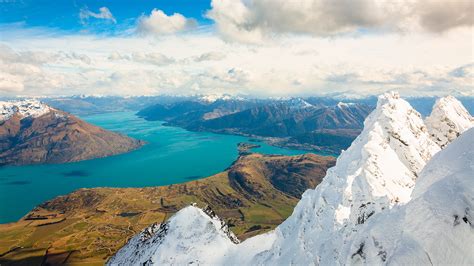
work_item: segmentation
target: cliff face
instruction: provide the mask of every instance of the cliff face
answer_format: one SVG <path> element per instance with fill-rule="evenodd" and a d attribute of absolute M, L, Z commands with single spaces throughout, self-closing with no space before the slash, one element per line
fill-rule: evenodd
<path fill-rule="evenodd" d="M 112 132 L 103 129 L 85 122 L 72 115 L 49 107 L 35 101 L 28 103 L 22 102 L 15 103 L 0 103 L 3 112 L 0 121 L 0 165 L 19 165 L 49 163 L 61 163 L 77 161 L 108 156 L 127 152 L 142 146 L 144 142 L 137 140 Z M 14 107 L 6 109 L 7 104 Z M 32 109 L 27 112 L 23 110 Z"/>

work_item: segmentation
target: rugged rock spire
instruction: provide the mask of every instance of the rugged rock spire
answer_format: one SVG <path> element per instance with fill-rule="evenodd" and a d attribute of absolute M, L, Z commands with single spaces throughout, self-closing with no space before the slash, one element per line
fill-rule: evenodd
<path fill-rule="evenodd" d="M 455 98 L 451 96 L 447 96 L 437 100 L 430 115 L 426 118 L 425 122 L 431 137 L 441 148 L 445 147 L 461 134 L 465 131 L 474 126 L 474 119 L 460 102 Z"/>
<path fill-rule="evenodd" d="M 276 229 L 277 239 L 272 249 L 258 257 L 259 262 L 264 263 L 268 261 L 285 264 L 332 264 L 335 260 L 342 263 L 346 256 L 344 246 L 352 234 L 373 216 L 397 204 L 402 204 L 409 201 L 418 174 L 430 158 L 439 151 L 439 147 L 430 139 L 420 114 L 416 111 L 396 93 L 387 93 L 379 97 L 377 107 L 367 118 L 364 124 L 364 129 L 348 149 L 337 159 L 336 166 L 328 170 L 327 174 L 322 183 L 314 190 L 308 190 L 297 205 L 293 214 L 280 226 Z"/>

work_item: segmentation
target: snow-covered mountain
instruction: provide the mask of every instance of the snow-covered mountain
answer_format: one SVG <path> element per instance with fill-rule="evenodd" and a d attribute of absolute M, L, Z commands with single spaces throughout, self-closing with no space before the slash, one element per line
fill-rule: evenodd
<path fill-rule="evenodd" d="M 132 264 L 143 263 L 160 264 L 173 262 L 179 264 L 199 262 L 205 264 L 319 265 L 327 265 L 355 263 L 382 264 L 392 262 L 416 264 L 433 262 L 438 263 L 449 262 L 474 263 L 472 255 L 464 253 L 472 249 L 474 240 L 473 219 L 473 177 L 472 130 L 460 139 L 457 144 L 440 153 L 426 169 L 422 171 L 429 160 L 440 150 L 440 146 L 432 140 L 420 115 L 396 93 L 388 93 L 379 97 L 377 107 L 367 118 L 362 132 L 347 150 L 340 155 L 334 168 L 329 169 L 322 183 L 316 189 L 306 191 L 290 217 L 274 231 L 236 244 L 227 237 L 222 237 L 205 245 L 194 245 L 215 238 L 207 234 L 211 219 L 207 218 L 206 226 L 186 228 L 186 241 L 175 241 L 178 232 L 167 233 L 162 236 L 168 245 L 156 244 L 145 248 L 146 252 L 140 250 L 137 254 L 147 254 L 136 259 L 133 249 L 137 245 L 132 243 L 124 247 L 110 262 L 114 264 Z M 457 113 L 449 112 L 446 117 L 452 121 L 457 121 Z M 170 225 L 182 223 L 177 220 L 183 210 L 170 220 Z M 435 240 L 440 234 L 445 242 Z M 183 219 L 189 221 L 194 219 L 186 215 Z M 462 163 L 455 160 L 462 156 Z M 453 258 L 464 254 L 464 258 Z M 443 161 L 450 156 L 454 158 Z M 454 250 L 461 245 L 465 247 Z"/>
<path fill-rule="evenodd" d="M 196 264 L 204 263 L 209 264 L 214 264 L 213 258 L 218 259 L 224 255 L 232 245 L 239 242 L 237 238 L 228 228 L 224 221 L 220 220 L 211 209 L 207 208 L 203 210 L 193 206 L 189 206 L 181 210 L 166 222 L 160 225 L 153 225 L 147 228 L 130 240 L 125 247 L 120 250 L 116 255 L 109 260 L 108 264 L 123 264 L 132 265 L 145 264 L 157 262 L 161 264 L 175 264 L 182 265 L 191 263 Z M 177 251 L 185 256 L 176 256 Z M 179 246 L 179 251 L 175 249 Z"/>
<path fill-rule="evenodd" d="M 451 96 L 447 96 L 437 100 L 430 115 L 426 118 L 425 122 L 432 139 L 442 147 L 446 146 L 462 133 L 470 128 L 474 126 L 474 119 L 459 101 L 455 98 Z"/>
<path fill-rule="evenodd" d="M 314 190 L 307 190 L 292 214 L 284 223 L 275 230 L 276 240 L 270 250 L 256 256 L 256 261 L 260 263 L 297 264 L 323 264 L 344 263 L 348 251 L 345 245 L 354 233 L 373 216 L 400 203 L 405 203 L 409 201 L 418 174 L 427 162 L 440 148 L 430 139 L 420 114 L 395 93 L 388 93 L 379 97 L 376 109 L 369 115 L 364 123 L 364 129 L 348 150 L 344 151 L 337 160 L 335 167 L 329 169 L 322 183 Z"/>
<path fill-rule="evenodd" d="M 412 200 L 405 205 L 401 205 L 370 220 L 364 228 L 358 232 L 352 243 L 350 255 L 347 259 L 346 264 L 364 263 L 369 265 L 382 264 L 411 265 L 474 265 L 474 133 L 474 129 L 469 129 L 445 149 L 434 156 L 421 173 L 418 179 L 412 196 Z"/>
<path fill-rule="evenodd" d="M 27 99 L 29 100 L 11 101 L 0 101 L 0 122 L 5 121 L 15 114 L 19 114 L 22 118 L 29 117 L 38 117 L 47 113 L 53 109 L 45 104 L 35 99 Z"/>
<path fill-rule="evenodd" d="M 291 109 L 302 109 L 315 107 L 303 99 L 301 98 L 292 98 L 286 101 L 286 102 Z"/>

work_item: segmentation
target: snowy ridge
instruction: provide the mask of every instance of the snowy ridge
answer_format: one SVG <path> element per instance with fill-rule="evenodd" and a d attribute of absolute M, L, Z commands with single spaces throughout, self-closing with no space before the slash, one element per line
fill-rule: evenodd
<path fill-rule="evenodd" d="M 213 103 L 219 100 L 225 101 L 234 100 L 243 100 L 243 98 L 242 97 L 234 96 L 227 94 L 211 94 L 209 95 L 204 95 L 199 97 L 198 99 L 203 102 L 209 103 Z"/>
<path fill-rule="evenodd" d="M 197 262 L 204 264 L 233 265 L 339 265 L 359 263 L 370 264 L 421 264 L 474 263 L 472 252 L 474 247 L 473 206 L 474 184 L 473 129 L 468 132 L 440 153 L 440 146 L 432 140 L 420 115 L 396 93 L 388 93 L 379 97 L 377 108 L 369 115 L 364 123 L 364 129 L 348 149 L 341 154 L 333 168 L 329 169 L 322 183 L 313 190 L 306 191 L 290 217 L 273 231 L 266 234 L 250 238 L 239 244 L 235 244 L 227 237 L 220 237 L 215 228 L 209 231 L 203 224 L 196 233 L 196 227 L 170 227 L 165 239 L 167 245 L 154 245 L 133 252 L 147 252 L 147 258 L 153 258 L 153 264 L 178 264 Z M 170 224 L 186 223 L 199 217 L 199 213 L 179 214 L 170 219 Z M 457 113 L 450 112 L 446 118 L 457 122 Z M 126 263 L 138 262 L 131 252 Z M 185 231 L 168 233 L 185 228 Z M 434 155 L 433 161 L 424 167 Z M 176 241 L 178 234 L 184 235 Z"/>
<path fill-rule="evenodd" d="M 437 100 L 429 117 L 426 118 L 425 122 L 432 139 L 442 147 L 446 146 L 462 133 L 470 128 L 474 126 L 474 119 L 460 102 L 455 98 L 451 96 L 447 96 Z"/>
<path fill-rule="evenodd" d="M 355 103 L 349 102 L 345 103 L 347 102 L 338 102 L 336 106 L 340 108 L 348 108 L 350 106 L 356 105 Z"/>
<path fill-rule="evenodd" d="M 38 117 L 45 114 L 49 112 L 54 109 L 39 101 L 34 99 L 29 100 L 13 101 L 0 101 L 0 122 L 8 120 L 12 116 L 17 112 L 22 118 L 33 117 Z"/>
<path fill-rule="evenodd" d="M 291 109 L 302 109 L 315 107 L 309 103 L 301 98 L 292 98 L 288 100 L 287 101 L 287 102 Z"/>
<path fill-rule="evenodd" d="M 194 206 L 188 206 L 178 212 L 166 222 L 160 225 L 153 225 L 147 228 L 133 238 L 108 261 L 108 265 L 121 265 L 176 264 L 180 265 L 196 263 L 214 264 L 217 262 L 213 258 L 217 259 L 223 256 L 228 250 L 232 246 L 239 242 L 237 238 L 228 228 L 226 224 L 215 215 L 214 212 L 207 207 L 203 210 Z"/>
<path fill-rule="evenodd" d="M 474 265 L 474 136 L 474 129 L 470 129 L 432 159 L 421 173 L 413 194 L 413 200 L 403 205 L 370 220 L 363 230 L 359 231 L 356 236 L 349 256 L 346 262 L 348 264 L 362 263 L 371 265 L 378 264 L 421 265 Z"/>
<path fill-rule="evenodd" d="M 342 264 L 347 256 L 343 247 L 353 233 L 373 216 L 385 209 L 389 209 L 396 204 L 408 202 L 418 174 L 430 158 L 439 151 L 439 147 L 430 139 L 420 115 L 405 101 L 401 99 L 397 93 L 388 93 L 379 97 L 377 108 L 369 115 L 364 123 L 364 129 L 348 149 L 341 154 L 333 168 L 329 169 L 322 183 L 314 190 L 306 191 L 290 217 L 276 229 L 277 239 L 270 251 L 260 254 L 256 258 L 258 263 L 297 264 L 332 264 L 336 261 Z"/>

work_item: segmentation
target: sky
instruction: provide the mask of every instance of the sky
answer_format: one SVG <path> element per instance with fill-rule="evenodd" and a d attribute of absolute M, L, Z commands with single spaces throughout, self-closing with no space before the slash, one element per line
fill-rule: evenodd
<path fill-rule="evenodd" d="M 380 0 L 126 0 L 81 1 L 59 0 L 0 0 L 0 96 L 60 96 L 84 94 L 91 95 L 171 95 L 224 94 L 261 97 L 328 95 L 359 97 L 395 90 L 406 96 L 474 95 L 474 0 L 402 0 L 398 1 Z"/>

